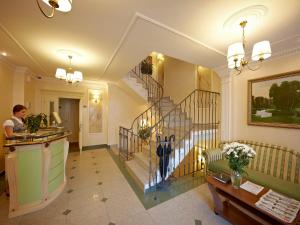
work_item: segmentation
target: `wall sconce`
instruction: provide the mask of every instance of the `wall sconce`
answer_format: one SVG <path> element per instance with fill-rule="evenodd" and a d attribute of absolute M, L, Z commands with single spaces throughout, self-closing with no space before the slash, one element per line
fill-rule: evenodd
<path fill-rule="evenodd" d="M 94 94 L 93 97 L 93 101 L 96 105 L 100 100 L 100 95 Z"/>
<path fill-rule="evenodd" d="M 157 54 L 157 59 L 159 62 L 163 62 L 164 60 L 164 55 L 160 53 Z"/>
<path fill-rule="evenodd" d="M 98 92 L 99 93 L 95 93 L 94 92 L 92 101 L 96 104 L 98 104 L 102 99 L 100 93 Z"/>
<path fill-rule="evenodd" d="M 99 90 L 95 90 L 91 92 L 91 101 L 96 104 L 97 104 L 102 100 L 102 96 L 100 91 Z"/>

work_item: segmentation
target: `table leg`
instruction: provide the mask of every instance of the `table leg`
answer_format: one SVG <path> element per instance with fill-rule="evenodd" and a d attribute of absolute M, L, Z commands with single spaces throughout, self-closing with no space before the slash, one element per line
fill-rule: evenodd
<path fill-rule="evenodd" d="M 208 183 L 208 186 L 210 190 L 214 203 L 214 210 L 216 214 L 220 214 L 221 213 L 222 215 L 223 209 L 223 202 L 220 196 L 217 192 L 214 186 Z"/>

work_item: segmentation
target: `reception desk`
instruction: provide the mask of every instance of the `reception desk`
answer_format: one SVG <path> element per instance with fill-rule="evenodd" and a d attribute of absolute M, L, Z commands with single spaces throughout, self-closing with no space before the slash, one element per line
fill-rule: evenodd
<path fill-rule="evenodd" d="M 71 133 L 63 131 L 45 131 L 41 133 L 34 136 L 19 137 L 17 140 L 9 140 L 4 146 L 6 150 L 5 161 L 5 169 L 9 187 L 10 200 L 9 207 L 9 216 L 10 218 L 32 212 L 43 208 L 56 199 L 63 190 L 66 184 L 65 167 L 68 153 L 69 145 L 66 137 Z"/>

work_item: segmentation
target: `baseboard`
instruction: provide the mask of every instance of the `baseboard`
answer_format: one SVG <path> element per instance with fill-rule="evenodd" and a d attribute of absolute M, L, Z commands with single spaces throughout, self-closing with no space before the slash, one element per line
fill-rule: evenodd
<path fill-rule="evenodd" d="M 106 144 L 100 144 L 102 145 L 98 145 L 84 146 L 82 147 L 82 151 L 91 150 L 102 148 L 108 148 L 109 150 L 110 146 Z"/>

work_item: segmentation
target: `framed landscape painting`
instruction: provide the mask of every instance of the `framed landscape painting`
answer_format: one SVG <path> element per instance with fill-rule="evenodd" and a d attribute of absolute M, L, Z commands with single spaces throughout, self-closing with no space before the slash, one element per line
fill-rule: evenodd
<path fill-rule="evenodd" d="M 252 125 L 279 127 L 294 128 L 300 129 L 300 71 L 287 72 L 289 73 L 280 74 L 248 81 L 248 124 Z"/>

